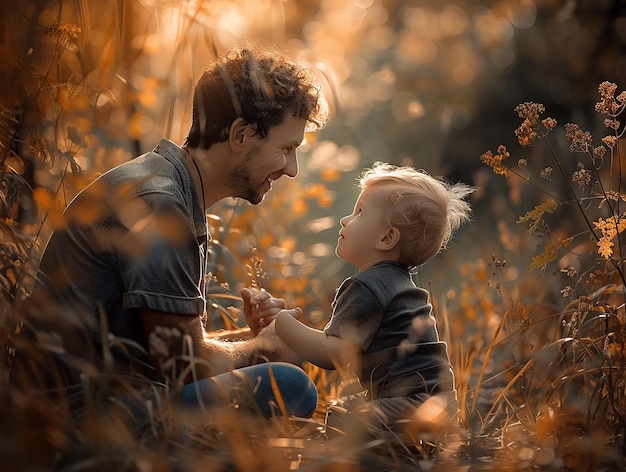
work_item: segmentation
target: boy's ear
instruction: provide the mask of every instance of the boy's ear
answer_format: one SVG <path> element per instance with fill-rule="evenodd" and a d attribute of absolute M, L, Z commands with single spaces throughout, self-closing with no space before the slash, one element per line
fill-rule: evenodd
<path fill-rule="evenodd" d="M 243 147 L 245 141 L 248 136 L 246 133 L 248 129 L 248 123 L 242 118 L 238 118 L 233 121 L 230 127 L 229 136 L 229 144 L 234 153 L 238 151 Z"/>
<path fill-rule="evenodd" d="M 397 228 L 393 227 L 389 227 L 385 232 L 381 238 L 376 244 L 376 249 L 381 250 L 390 250 L 394 248 L 398 243 L 400 239 L 400 232 Z"/>

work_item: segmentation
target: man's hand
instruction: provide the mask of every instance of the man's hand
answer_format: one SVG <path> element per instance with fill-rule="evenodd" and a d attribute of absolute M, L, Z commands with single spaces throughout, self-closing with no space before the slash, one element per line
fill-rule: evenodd
<path fill-rule="evenodd" d="M 265 291 L 249 288 L 243 288 L 240 293 L 243 300 L 243 311 L 248 325 L 254 336 L 258 335 L 261 329 L 269 325 L 275 318 L 278 313 L 285 308 L 285 299 L 272 297 L 270 293 Z"/>
<path fill-rule="evenodd" d="M 286 362 L 298 365 L 303 363 L 304 359 L 297 355 L 277 334 L 275 330 L 275 321 L 271 321 L 266 327 L 262 328 L 259 334 L 255 340 L 258 346 L 262 346 L 260 352 L 265 352 L 267 356 L 267 360 L 279 361 Z"/>

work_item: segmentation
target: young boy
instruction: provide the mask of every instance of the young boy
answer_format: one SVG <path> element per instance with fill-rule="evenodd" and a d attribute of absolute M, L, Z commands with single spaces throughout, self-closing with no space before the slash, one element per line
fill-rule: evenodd
<path fill-rule="evenodd" d="M 439 340 L 427 291 L 416 286 L 412 278 L 412 272 L 442 250 L 455 230 L 470 217 L 470 206 L 464 199 L 474 190 L 463 184 L 451 185 L 409 167 L 400 167 L 378 162 L 362 174 L 360 181 L 361 192 L 351 215 L 342 218 L 336 254 L 357 267 L 357 273 L 343 281 L 336 293 L 331 319 L 323 330 L 313 329 L 297 320 L 301 309 L 284 310 L 284 300 L 275 298 L 266 292 L 243 290 L 244 308 L 252 330 L 271 329 L 294 351 L 298 359 L 308 361 L 324 369 L 346 368 L 357 373 L 362 387 L 366 389 L 365 404 L 360 402 L 359 411 L 365 415 L 369 430 L 391 427 L 400 420 L 405 420 L 429 399 L 436 397 L 438 408 L 453 417 L 458 411 L 454 381 L 445 343 Z"/>

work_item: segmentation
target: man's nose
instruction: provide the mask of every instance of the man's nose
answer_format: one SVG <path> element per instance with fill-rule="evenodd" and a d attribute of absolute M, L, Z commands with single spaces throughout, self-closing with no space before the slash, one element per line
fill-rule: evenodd
<path fill-rule="evenodd" d="M 298 168 L 297 155 L 295 150 L 290 150 L 286 157 L 286 163 L 282 173 L 292 178 L 296 177 L 298 173 Z"/>

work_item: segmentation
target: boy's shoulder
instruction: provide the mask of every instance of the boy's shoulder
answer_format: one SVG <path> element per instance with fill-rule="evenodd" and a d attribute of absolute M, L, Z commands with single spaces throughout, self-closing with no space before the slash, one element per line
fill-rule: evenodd
<path fill-rule="evenodd" d="M 382 277 L 393 277 L 410 278 L 410 273 L 407 267 L 399 263 L 391 261 L 383 261 L 378 263 L 377 263 L 367 269 L 352 276 L 352 278 L 359 280 L 367 280 L 376 279 Z"/>
<path fill-rule="evenodd" d="M 394 262 L 381 262 L 362 272 L 356 274 L 347 279 L 364 286 L 372 292 L 384 305 L 401 293 L 405 296 L 409 294 L 416 299 L 428 300 L 428 292 L 424 289 L 416 286 L 410 273 L 407 267 Z"/>

